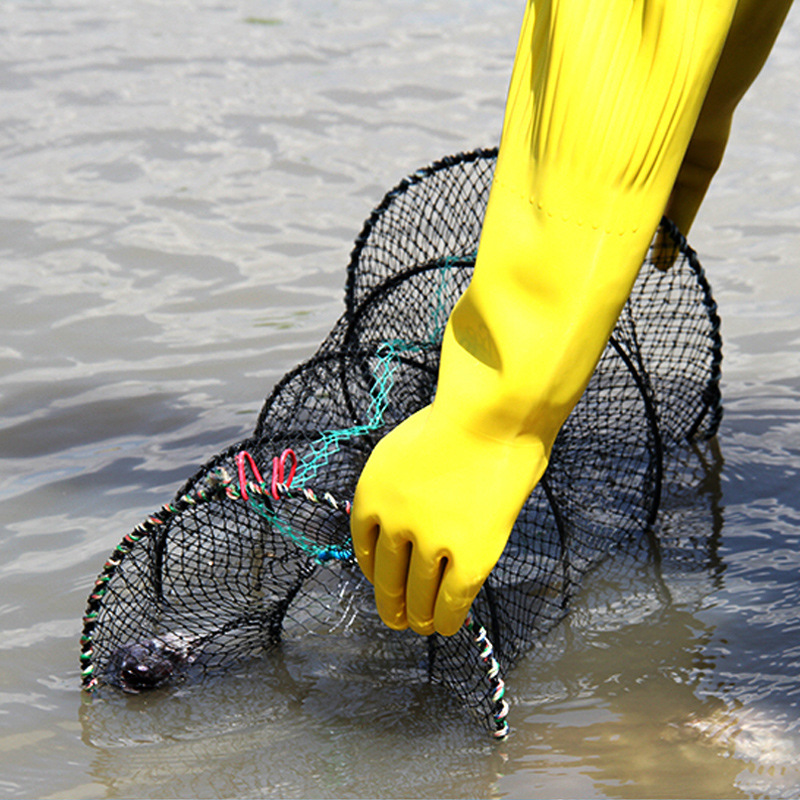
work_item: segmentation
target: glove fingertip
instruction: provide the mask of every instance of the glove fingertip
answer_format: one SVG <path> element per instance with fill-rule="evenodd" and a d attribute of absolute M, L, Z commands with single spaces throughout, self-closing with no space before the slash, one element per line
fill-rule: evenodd
<path fill-rule="evenodd" d="M 407 629 L 409 626 L 404 603 L 400 603 L 382 598 L 379 592 L 376 592 L 376 604 L 379 615 L 384 624 L 390 628 L 399 631 Z"/>
<path fill-rule="evenodd" d="M 352 516 L 350 525 L 353 548 L 360 569 L 370 583 L 374 583 L 375 557 L 376 547 L 380 529 L 376 521 L 370 518 L 360 519 Z"/>

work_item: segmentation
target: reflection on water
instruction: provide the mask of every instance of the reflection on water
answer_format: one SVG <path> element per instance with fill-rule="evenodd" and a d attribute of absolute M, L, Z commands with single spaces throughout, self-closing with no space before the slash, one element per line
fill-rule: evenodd
<path fill-rule="evenodd" d="M 772 60 L 739 113 L 727 160 L 692 234 L 724 315 L 726 413 L 719 452 L 702 450 L 697 490 L 669 498 L 661 530 L 661 564 L 637 548 L 620 553 L 589 578 L 568 617 L 516 667 L 509 680 L 515 734 L 499 747 L 487 743 L 450 696 L 436 688 L 369 681 L 342 657 L 310 661 L 291 649 L 220 681 L 141 697 L 89 700 L 80 694 L 76 644 L 87 590 L 114 544 L 146 513 L 159 506 L 204 458 L 251 430 L 263 397 L 277 378 L 312 351 L 338 315 L 350 243 L 375 202 L 406 172 L 446 153 L 494 143 L 522 8 L 515 1 L 277 2 L 267 10 L 255 2 L 84 4 L 77 0 L 37 0 L 3 5 L 0 68 L 0 154 L 5 189 L 0 200 L 0 582 L 0 792 L 13 797 L 434 796 L 798 796 L 798 622 L 800 401 L 797 345 L 800 154 L 797 149 L 796 76 L 800 70 L 800 15 L 794 8 Z"/>
<path fill-rule="evenodd" d="M 223 681 L 206 683 L 202 692 L 189 690 L 184 696 L 132 698 L 105 708 L 103 703 L 86 704 L 81 714 L 85 741 L 93 747 L 91 771 L 96 782 L 120 787 L 119 794 L 170 795 L 193 796 L 210 792 L 222 796 L 309 797 L 362 796 L 367 788 L 380 786 L 382 796 L 488 795 L 502 757 L 481 738 L 474 736 L 469 721 L 461 718 L 461 725 L 439 725 L 439 721 L 459 713 L 446 696 L 423 688 L 383 686 L 365 691 L 359 675 L 332 675 L 296 680 L 289 671 L 303 668 L 289 652 L 283 665 L 269 664 L 269 669 L 256 677 L 235 675 Z"/>

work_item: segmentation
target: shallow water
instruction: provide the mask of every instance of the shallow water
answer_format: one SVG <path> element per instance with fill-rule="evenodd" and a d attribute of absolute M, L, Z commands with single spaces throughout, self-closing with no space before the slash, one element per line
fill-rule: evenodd
<path fill-rule="evenodd" d="M 115 543 L 211 455 L 250 431 L 263 398 L 279 376 L 312 352 L 339 314 L 350 244 L 373 206 L 404 175 L 444 154 L 495 143 L 521 11 L 520 3 L 441 0 L 377 2 L 83 2 L 3 2 L 0 28 L 1 303 L 0 400 L 0 794 L 16 797 L 367 797 L 544 797 L 792 797 L 800 793 L 797 610 L 800 603 L 797 465 L 800 461 L 800 270 L 800 175 L 796 77 L 800 69 L 800 11 L 793 9 L 772 58 L 739 112 L 727 159 L 692 233 L 723 313 L 725 418 L 692 522 L 716 554 L 711 570 L 675 565 L 661 578 L 647 565 L 612 564 L 589 578 L 571 613 L 511 674 L 513 736 L 500 746 L 489 744 L 445 694 L 366 680 L 342 660 L 314 665 L 297 681 L 293 667 L 304 656 L 289 649 L 257 679 L 246 672 L 166 695 L 93 703 L 80 691 L 77 658 L 81 614 L 94 577 Z"/>

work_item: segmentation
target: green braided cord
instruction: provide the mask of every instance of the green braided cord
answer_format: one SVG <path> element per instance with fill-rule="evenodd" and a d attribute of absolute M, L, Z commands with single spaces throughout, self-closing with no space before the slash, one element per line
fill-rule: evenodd
<path fill-rule="evenodd" d="M 427 344 L 435 344 L 442 341 L 445 327 L 449 317 L 449 311 L 447 311 L 445 289 L 447 285 L 449 273 L 452 270 L 474 265 L 477 253 L 474 252 L 463 257 L 449 256 L 443 259 L 440 268 L 441 276 L 435 296 L 435 305 L 429 317 L 432 327 L 427 340 Z"/>
<path fill-rule="evenodd" d="M 331 561 L 353 560 L 354 556 L 352 543 L 322 545 L 294 529 L 274 511 L 269 502 L 273 487 L 280 499 L 300 499 L 326 504 L 335 510 L 350 514 L 350 502 L 338 500 L 328 493 L 318 496 L 303 483 L 316 477 L 320 469 L 328 464 L 331 455 L 338 450 L 340 442 L 375 431 L 383 424 L 388 398 L 394 383 L 398 357 L 403 353 L 417 353 L 441 340 L 447 320 L 445 288 L 450 269 L 464 265 L 465 258 L 449 257 L 440 265 L 441 277 L 429 317 L 431 323 L 428 335 L 422 343 L 409 343 L 399 339 L 382 342 L 377 351 L 379 358 L 373 374 L 373 385 L 366 423 L 343 429 L 324 431 L 312 446 L 310 455 L 297 470 L 294 489 L 281 482 L 272 487 L 265 482 L 249 482 L 243 487 L 238 486 L 224 468 L 219 468 L 207 477 L 207 483 L 175 501 L 164 505 L 159 511 L 150 516 L 123 539 L 106 562 L 90 596 L 83 620 L 80 661 L 83 688 L 90 691 L 98 685 L 100 679 L 94 673 L 93 652 L 93 631 L 110 581 L 120 564 L 141 539 L 150 536 L 160 527 L 192 506 L 224 496 L 234 500 L 244 500 L 258 513 L 269 520 L 278 532 L 322 565 Z M 495 722 L 494 739 L 504 739 L 510 730 L 506 719 L 508 704 L 504 698 L 505 685 L 499 674 L 500 669 L 485 629 L 476 624 L 470 612 L 463 624 L 475 643 L 481 648 L 479 656 L 492 689 L 493 717 Z M 466 258 L 474 260 L 474 253 Z"/>
<path fill-rule="evenodd" d="M 377 350 L 379 357 L 373 376 L 374 380 L 367 416 L 367 422 L 344 429 L 325 430 L 312 445 L 310 451 L 302 464 L 298 466 L 294 481 L 301 487 L 308 481 L 316 478 L 321 468 L 327 466 L 331 455 L 339 450 L 339 443 L 373 432 L 382 426 L 388 398 L 392 388 L 397 367 L 397 358 L 400 353 L 419 352 L 423 346 L 419 344 L 409 344 L 401 340 L 393 340 L 382 343 Z"/>
<path fill-rule="evenodd" d="M 345 543 L 323 545 L 297 531 L 276 513 L 267 502 L 263 502 L 253 497 L 248 497 L 247 501 L 252 509 L 270 521 L 274 528 L 285 538 L 291 541 L 304 552 L 314 557 L 316 563 L 322 565 L 332 561 L 345 561 L 354 559 L 354 551 L 349 538 Z M 282 499 L 304 499 L 313 502 L 326 504 L 349 515 L 350 507 L 349 502 L 340 502 L 327 493 L 319 497 L 309 488 L 290 488 L 285 484 L 277 484 L 274 488 Z M 270 496 L 270 487 L 265 483 L 254 483 L 247 483 L 247 493 Z"/>
<path fill-rule="evenodd" d="M 439 285 L 432 299 L 428 315 L 428 332 L 421 342 L 408 342 L 401 339 L 395 339 L 384 342 L 377 348 L 378 361 L 374 371 L 370 403 L 367 414 L 367 422 L 347 428 L 323 431 L 311 447 L 310 452 L 298 468 L 295 478 L 296 485 L 302 486 L 316 478 L 321 468 L 327 465 L 332 454 L 338 451 L 340 443 L 375 431 L 383 425 L 388 396 L 393 388 L 398 356 L 404 353 L 417 353 L 440 342 L 448 319 L 446 289 L 450 271 L 474 263 L 475 253 L 462 257 L 450 256 L 443 258 L 436 268 L 440 273 Z"/>

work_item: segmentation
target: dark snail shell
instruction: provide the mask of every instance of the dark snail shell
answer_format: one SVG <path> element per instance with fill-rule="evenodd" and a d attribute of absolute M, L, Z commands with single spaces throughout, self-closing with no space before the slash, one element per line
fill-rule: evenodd
<path fill-rule="evenodd" d="M 125 644 L 118 648 L 110 659 L 109 670 L 109 682 L 115 684 L 125 692 L 134 694 L 154 689 L 162 686 L 193 661 L 193 637 L 185 634 L 169 633 L 142 641 Z"/>

